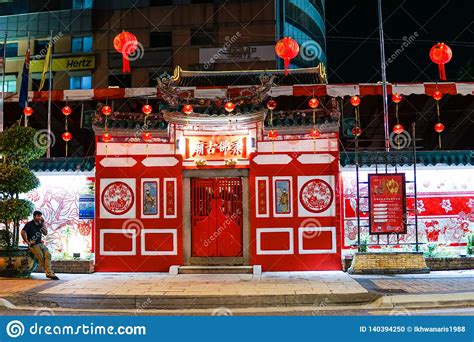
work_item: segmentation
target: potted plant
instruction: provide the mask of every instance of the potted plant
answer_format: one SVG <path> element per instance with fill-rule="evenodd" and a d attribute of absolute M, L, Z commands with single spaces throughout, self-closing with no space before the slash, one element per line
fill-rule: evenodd
<path fill-rule="evenodd" d="M 474 233 L 472 233 L 467 235 L 467 244 L 466 249 L 467 255 L 471 256 L 474 255 Z"/>
<path fill-rule="evenodd" d="M 39 158 L 45 153 L 46 146 L 40 142 L 43 137 L 38 135 L 35 129 L 21 126 L 14 126 L 0 133 L 0 154 L 1 158 L 0 165 L 0 276 L 6 276 L 25 277 L 29 276 L 36 266 L 36 262 L 26 247 L 19 247 L 20 225 L 21 221 L 28 219 L 34 209 L 33 205 L 30 201 L 20 198 L 20 194 L 33 190 L 39 186 L 39 180 L 28 167 L 29 161 Z"/>

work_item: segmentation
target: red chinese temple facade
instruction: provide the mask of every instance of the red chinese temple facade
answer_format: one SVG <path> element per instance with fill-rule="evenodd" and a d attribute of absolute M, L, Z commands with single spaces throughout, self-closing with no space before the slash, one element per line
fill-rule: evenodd
<path fill-rule="evenodd" d="M 233 74 L 183 72 L 179 70 L 173 77 L 165 75 L 159 80 L 158 96 L 166 103 L 157 114 L 126 114 L 141 122 L 133 128 L 108 128 L 111 122 L 120 120 L 124 113 L 115 112 L 105 121 L 100 112 L 96 119 L 96 220 L 95 249 L 96 271 L 168 271 L 171 265 L 260 265 L 264 271 L 317 270 L 341 270 L 342 216 L 342 185 L 340 179 L 337 106 L 330 102 L 323 104 L 324 109 L 305 108 L 301 113 L 291 113 L 295 125 L 273 130 L 273 120 L 278 120 L 278 108 L 287 113 L 295 109 L 291 99 L 280 103 L 273 89 L 275 78 L 283 77 L 281 72 L 270 73 L 256 72 Z M 308 71 L 292 73 L 293 83 L 309 77 L 311 83 L 321 83 L 325 76 L 317 67 Z M 211 82 L 213 86 L 198 96 L 186 87 L 193 83 Z M 231 90 L 215 89 L 229 77 L 246 84 Z M 278 107 L 271 114 L 265 103 L 274 98 Z M 147 121 L 163 122 L 163 128 L 156 124 L 151 128 L 142 124 Z M 318 129 L 319 137 L 310 136 L 311 129 Z M 277 138 L 268 134 L 278 131 Z"/>

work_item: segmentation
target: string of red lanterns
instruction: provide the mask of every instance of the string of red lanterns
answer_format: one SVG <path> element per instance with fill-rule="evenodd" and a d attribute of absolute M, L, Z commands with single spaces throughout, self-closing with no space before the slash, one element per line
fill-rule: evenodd
<path fill-rule="evenodd" d="M 404 128 L 402 124 L 399 123 L 399 104 L 402 100 L 403 98 L 401 94 L 395 93 L 392 96 L 392 100 L 395 104 L 396 123 L 393 128 L 393 132 L 397 135 L 396 140 L 398 149 L 400 149 L 400 139 L 399 135 L 404 132 Z"/>
<path fill-rule="evenodd" d="M 351 97 L 350 102 L 353 107 L 354 107 L 355 115 L 355 126 L 351 131 L 352 135 L 353 135 L 357 138 L 362 134 L 362 130 L 360 127 L 360 117 L 359 106 L 361 102 L 361 100 L 359 96 L 355 95 Z"/>
<path fill-rule="evenodd" d="M 65 156 L 67 159 L 68 155 L 68 144 L 72 139 L 72 135 L 68 130 L 68 118 L 72 113 L 72 108 L 68 105 L 67 104 L 63 107 L 62 107 L 61 111 L 65 117 L 65 131 L 62 135 L 63 142 L 64 140 L 65 142 Z"/>
<path fill-rule="evenodd" d="M 316 127 L 316 108 L 318 108 L 320 104 L 320 102 L 317 98 L 313 97 L 312 98 L 308 100 L 308 106 L 313 109 L 312 110 L 312 114 L 313 128 L 311 129 L 309 134 L 312 139 L 316 139 L 320 136 L 320 132 L 319 131 Z M 314 152 L 316 152 L 316 141 L 313 142 L 314 148 Z"/>
<path fill-rule="evenodd" d="M 439 90 L 437 90 L 433 92 L 432 96 L 433 98 L 436 102 L 437 118 L 438 122 L 434 125 L 434 129 L 438 134 L 438 143 L 440 150 L 442 147 L 441 133 L 444 131 L 445 127 L 443 123 L 441 123 L 439 101 L 442 99 L 443 95 Z"/>

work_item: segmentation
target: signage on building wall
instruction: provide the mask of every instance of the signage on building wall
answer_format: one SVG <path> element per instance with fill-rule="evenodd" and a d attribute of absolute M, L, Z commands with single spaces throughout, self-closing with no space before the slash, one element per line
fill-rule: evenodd
<path fill-rule="evenodd" d="M 199 63 L 202 64 L 225 63 L 259 61 L 273 61 L 276 59 L 273 45 L 255 46 L 241 46 L 232 45 L 226 49 L 220 48 L 199 48 Z"/>
<path fill-rule="evenodd" d="M 200 136 L 196 137 L 186 137 L 186 159 L 199 159 L 216 160 L 241 158 L 245 158 L 247 154 L 246 147 L 246 136 Z"/>
<path fill-rule="evenodd" d="M 95 68 L 95 55 L 88 55 L 86 56 L 80 56 L 60 58 L 53 58 L 52 63 L 52 71 L 68 71 L 87 70 Z M 31 73 L 42 72 L 44 60 L 32 60 L 30 64 L 30 69 Z"/>
<path fill-rule="evenodd" d="M 370 234 L 388 234 L 395 233 L 402 234 L 406 233 L 406 223 L 405 225 L 406 209 L 405 174 L 369 174 L 369 189 L 370 227 Z"/>

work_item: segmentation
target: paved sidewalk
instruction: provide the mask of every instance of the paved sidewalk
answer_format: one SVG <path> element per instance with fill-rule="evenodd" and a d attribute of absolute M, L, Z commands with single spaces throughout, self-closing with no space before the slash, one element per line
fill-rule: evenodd
<path fill-rule="evenodd" d="M 30 279 L 1 279 L 0 296 L 15 305 L 94 309 L 187 309 L 224 307 L 229 308 L 262 307 L 285 307 L 309 305 L 319 307 L 338 305 L 358 305 L 369 304 L 384 296 L 454 294 L 458 294 L 461 299 L 470 292 L 474 292 L 474 271 L 462 271 L 434 272 L 422 275 L 359 276 L 351 276 L 346 273 L 337 271 L 331 272 L 267 272 L 259 276 L 243 274 L 216 275 L 212 274 L 200 275 L 196 274 L 174 275 L 163 273 L 98 273 L 87 275 L 60 274 L 61 281 L 46 280 L 42 275 L 36 274 Z"/>

